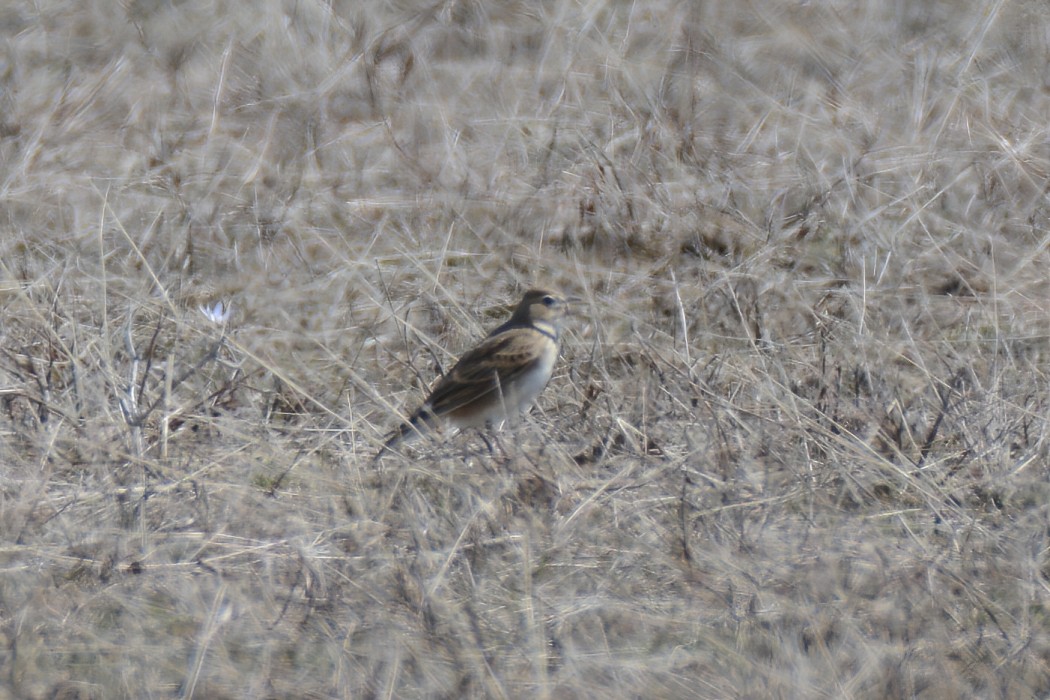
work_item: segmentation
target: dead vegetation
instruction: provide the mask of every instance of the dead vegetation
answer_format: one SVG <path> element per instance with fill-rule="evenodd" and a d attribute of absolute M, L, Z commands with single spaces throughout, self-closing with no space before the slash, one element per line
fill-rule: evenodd
<path fill-rule="evenodd" d="M 496 3 L 123 3 L 17 3 L 0 11 L 0 339 L 0 698 L 221 697 L 1041 697 L 1050 693 L 1048 506 L 1050 502 L 1050 307 L 1045 66 L 1047 12 L 1037 3 Z M 472 433 L 418 444 L 371 465 L 380 438 L 458 352 L 495 324 L 522 288 L 535 282 L 583 297 L 555 377 L 527 424 L 486 439 Z M 228 319 L 208 319 L 198 309 L 221 299 L 233 306 Z"/>

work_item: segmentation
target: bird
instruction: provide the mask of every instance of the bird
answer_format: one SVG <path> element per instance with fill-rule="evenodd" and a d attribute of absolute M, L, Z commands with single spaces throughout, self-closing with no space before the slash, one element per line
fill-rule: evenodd
<path fill-rule="evenodd" d="M 450 370 L 438 380 L 427 399 L 408 419 L 389 434 L 376 458 L 403 442 L 427 433 L 442 424 L 461 429 L 493 425 L 516 420 L 522 412 L 530 407 L 550 380 L 558 356 L 561 327 L 568 310 L 569 300 L 559 293 L 545 289 L 531 289 L 526 292 L 508 320 L 489 333 L 476 347 L 462 355 Z"/>

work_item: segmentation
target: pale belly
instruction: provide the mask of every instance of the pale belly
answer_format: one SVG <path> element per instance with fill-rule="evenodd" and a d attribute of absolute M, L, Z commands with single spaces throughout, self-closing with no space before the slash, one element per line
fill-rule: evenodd
<path fill-rule="evenodd" d="M 457 428 L 479 427 L 487 424 L 498 425 L 507 421 L 516 422 L 522 412 L 530 408 L 549 381 L 558 355 L 557 348 L 552 348 L 550 352 L 546 353 L 530 371 L 520 376 L 511 385 L 502 387 L 500 392 L 481 409 L 468 416 L 458 416 L 450 422 Z"/>

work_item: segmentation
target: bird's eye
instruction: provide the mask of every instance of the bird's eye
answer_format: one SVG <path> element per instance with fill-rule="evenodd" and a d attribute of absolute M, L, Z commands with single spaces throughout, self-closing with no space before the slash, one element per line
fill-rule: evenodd
<path fill-rule="evenodd" d="M 550 307 L 554 306 L 556 303 L 556 299 L 553 297 L 548 295 L 543 298 L 542 302 L 545 306 Z"/>

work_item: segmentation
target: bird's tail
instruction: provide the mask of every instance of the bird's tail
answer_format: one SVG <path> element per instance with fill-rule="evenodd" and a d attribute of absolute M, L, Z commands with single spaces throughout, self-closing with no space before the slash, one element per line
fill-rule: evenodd
<path fill-rule="evenodd" d="M 430 431 L 434 423 L 434 418 L 432 414 L 421 409 L 414 414 L 409 420 L 401 424 L 388 435 L 374 460 L 378 460 L 384 454 L 400 444 L 414 439 Z"/>

